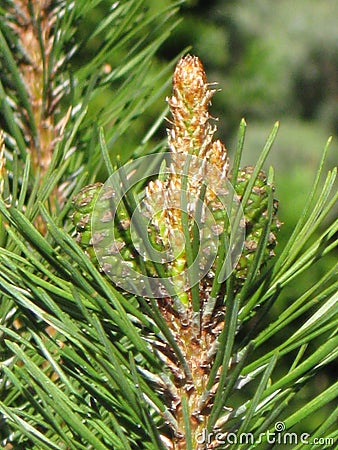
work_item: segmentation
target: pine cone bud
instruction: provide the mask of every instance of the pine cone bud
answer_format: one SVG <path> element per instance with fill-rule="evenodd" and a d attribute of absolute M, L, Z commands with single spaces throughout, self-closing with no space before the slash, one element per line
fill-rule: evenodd
<path fill-rule="evenodd" d="M 206 78 L 203 66 L 199 58 L 189 55 L 179 61 L 176 67 L 173 78 L 173 93 L 172 97 L 167 99 L 173 119 L 173 124 L 172 128 L 168 130 L 168 141 L 171 151 L 175 153 L 193 154 L 200 157 L 204 156 L 206 152 L 210 147 L 215 127 L 211 127 L 208 121 L 210 117 L 208 107 L 215 90 L 210 90 Z"/>
<path fill-rule="evenodd" d="M 76 239 L 80 245 L 89 255 L 95 261 L 95 254 L 93 249 L 92 238 L 91 221 L 93 208 L 102 188 L 102 183 L 96 183 L 84 187 L 73 199 L 73 204 L 74 212 L 72 216 L 72 220 L 77 232 Z"/>
<path fill-rule="evenodd" d="M 129 216 L 121 203 L 116 219 L 113 222 L 112 208 L 108 191 L 100 195 L 103 183 L 95 183 L 85 187 L 73 198 L 73 205 L 74 211 L 72 219 L 77 231 L 76 240 L 87 254 L 95 265 L 98 265 L 98 260 L 94 248 L 102 250 L 105 253 L 99 255 L 100 261 L 104 261 L 106 256 L 109 259 L 109 266 L 114 262 L 114 269 L 115 273 L 122 276 L 121 257 L 114 259 L 114 255 L 120 254 L 124 261 L 129 261 L 131 265 L 135 265 L 135 259 L 127 243 L 130 239 L 129 226 Z M 100 215 L 100 220 L 95 222 L 101 224 L 101 226 L 96 226 L 95 232 L 93 232 L 91 223 L 95 204 L 100 197 L 96 214 Z M 109 273 L 112 267 L 108 267 L 108 262 L 105 266 L 100 268 Z"/>
<path fill-rule="evenodd" d="M 272 187 L 267 185 L 267 179 L 264 172 L 260 171 L 256 179 L 247 203 L 244 208 L 245 226 L 246 230 L 245 235 L 244 247 L 239 261 L 235 269 L 236 277 L 242 284 L 245 280 L 249 269 L 253 261 L 255 254 L 262 232 L 268 219 L 268 208 L 269 192 Z M 264 250 L 264 255 L 261 264 L 262 268 L 274 254 L 273 250 L 277 243 L 276 234 L 280 228 L 281 224 L 276 216 L 278 207 L 278 203 L 276 199 L 273 200 L 272 220 L 267 244 Z M 253 173 L 254 167 L 248 166 L 239 170 L 235 186 L 235 190 L 240 199 L 242 198 L 245 188 Z"/>

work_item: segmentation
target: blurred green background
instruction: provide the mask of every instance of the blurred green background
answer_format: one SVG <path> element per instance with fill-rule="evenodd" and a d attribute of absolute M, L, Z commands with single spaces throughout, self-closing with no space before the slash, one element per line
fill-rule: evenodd
<path fill-rule="evenodd" d="M 201 58 L 205 67 L 209 82 L 217 82 L 218 91 L 213 98 L 212 115 L 217 118 L 218 134 L 227 147 L 230 154 L 235 146 L 237 129 L 241 118 L 245 116 L 248 126 L 242 164 L 254 164 L 274 121 L 280 121 L 280 130 L 267 164 L 275 166 L 278 197 L 290 199 L 280 204 L 281 214 L 291 215 L 292 221 L 297 217 L 315 176 L 317 165 L 328 137 L 338 133 L 338 29 L 337 25 L 338 5 L 337 0 L 283 0 L 276 2 L 265 0 L 198 0 L 184 2 L 179 15 L 182 20 L 162 47 L 149 72 L 165 65 L 185 49 Z M 165 108 L 165 97 L 170 94 L 170 84 L 150 109 L 140 116 L 133 129 L 129 130 L 112 148 L 112 153 L 120 155 L 123 161 L 127 159 L 140 142 L 144 135 Z M 79 26 L 80 34 L 87 35 L 93 25 L 104 18 L 113 1 L 106 0 Z M 91 105 L 95 115 L 107 105 L 119 89 L 117 84 L 109 86 Z M 100 35 L 90 40 L 78 55 L 77 64 L 81 65 L 84 59 L 90 59 L 100 45 Z M 175 3 L 171 0 L 144 0 L 145 7 L 160 11 L 167 5 Z M 332 168 L 337 162 L 337 141 L 333 138 L 327 166 Z M 116 52 L 113 60 L 107 61 L 108 68 L 128 52 L 128 48 L 120 47 Z M 159 140 L 165 138 L 165 120 L 153 140 Z"/>
<path fill-rule="evenodd" d="M 243 154 L 243 165 L 254 164 L 275 121 L 280 121 L 280 129 L 266 166 L 273 165 L 276 176 L 276 196 L 280 202 L 279 217 L 284 224 L 278 238 L 279 248 L 283 247 L 295 226 L 313 182 L 322 152 L 329 136 L 334 136 L 327 162 L 327 170 L 337 164 L 338 104 L 338 2 L 334 0 L 278 0 L 235 0 L 195 0 L 184 3 L 179 14 L 182 20 L 161 49 L 149 70 L 167 65 L 170 60 L 174 66 L 176 56 L 189 47 L 189 52 L 200 57 L 204 64 L 209 82 L 217 81 L 219 90 L 214 96 L 211 111 L 213 117 L 217 117 L 218 135 L 229 149 L 230 157 L 236 144 L 236 136 L 240 120 L 244 116 L 248 125 L 246 141 Z M 150 108 L 138 118 L 133 129 L 116 140 L 112 148 L 113 156 L 120 155 L 123 161 L 129 158 L 147 131 L 165 109 L 165 97 L 170 94 L 170 83 L 166 90 Z M 274 307 L 270 315 L 275 316 L 287 305 L 291 303 L 325 273 L 337 257 L 337 252 L 315 264 L 306 275 L 292 283 Z M 316 378 L 310 387 L 304 389 L 299 401 L 322 391 L 334 376 L 335 369 L 332 364 Z M 106 10 L 114 2 L 107 0 L 83 23 L 79 24 L 79 34 L 87 35 L 93 25 L 104 18 Z M 94 116 L 104 109 L 119 88 L 118 84 L 106 89 L 90 107 Z M 83 58 L 90 59 L 100 44 L 100 36 L 87 42 L 75 64 L 81 65 Z M 172 0 L 144 0 L 145 7 L 160 11 L 164 6 L 173 4 Z M 160 142 L 166 135 L 165 120 L 153 138 L 154 143 Z M 318 414 L 310 420 L 309 430 L 320 424 L 323 416 Z M 129 49 L 120 47 L 115 54 L 116 61 Z M 107 64 L 114 68 L 114 60 L 108 60 Z M 337 209 L 331 215 L 337 215 Z"/>

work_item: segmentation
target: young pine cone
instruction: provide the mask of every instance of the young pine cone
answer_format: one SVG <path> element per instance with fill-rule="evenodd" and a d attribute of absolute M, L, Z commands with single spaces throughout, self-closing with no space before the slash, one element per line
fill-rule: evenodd
<path fill-rule="evenodd" d="M 268 204 L 271 187 L 267 183 L 267 177 L 261 169 L 256 179 L 247 203 L 244 207 L 245 229 L 245 239 L 243 249 L 235 270 L 236 278 L 240 286 L 245 281 L 249 268 L 253 261 L 262 232 L 268 219 Z M 277 243 L 276 234 L 280 228 L 281 224 L 276 215 L 278 207 L 278 201 L 273 199 L 272 219 L 267 244 L 264 251 L 261 267 L 275 254 L 273 250 Z M 235 191 L 241 200 L 245 188 L 251 177 L 254 170 L 253 166 L 246 166 L 238 172 L 237 180 L 235 184 Z"/>
<path fill-rule="evenodd" d="M 113 268 L 104 265 L 105 256 L 109 257 L 110 265 L 114 254 L 121 254 L 124 261 L 128 261 L 131 266 L 136 266 L 135 258 L 130 245 L 129 218 L 125 208 L 121 204 L 116 215 L 113 227 L 111 225 L 114 206 L 111 201 L 112 199 L 108 190 L 101 195 L 103 184 L 98 182 L 84 187 L 73 199 L 73 209 L 72 220 L 76 230 L 76 240 L 90 258 L 95 265 L 98 265 L 98 256 L 103 265 L 102 269 L 108 273 Z M 99 208 L 95 213 L 100 215 L 100 220 L 96 222 L 95 231 L 92 230 L 92 224 L 93 212 L 96 202 Z M 116 259 L 116 263 L 114 267 L 114 273 L 123 276 L 123 267 L 119 263 L 120 259 Z M 96 254 L 97 249 L 101 249 L 104 254 Z M 100 228 L 96 224 L 101 224 Z"/>

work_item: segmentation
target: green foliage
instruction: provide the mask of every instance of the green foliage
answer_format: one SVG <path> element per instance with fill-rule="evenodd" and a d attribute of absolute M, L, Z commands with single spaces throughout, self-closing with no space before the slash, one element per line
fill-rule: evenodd
<path fill-rule="evenodd" d="M 65 230 L 60 227 L 41 204 L 39 208 L 48 226 L 48 236 L 44 239 L 30 223 L 29 219 L 14 207 L 9 208 L 1 201 L 1 211 L 8 223 L 8 248 L 1 248 L 2 332 L 4 337 L 1 411 L 7 419 L 3 439 L 11 428 L 15 430 L 11 439 L 19 449 L 21 444 L 28 448 L 123 448 L 161 448 L 158 431 L 160 416 L 147 406 L 149 402 L 165 415 L 165 408 L 158 393 L 150 388 L 152 379 L 146 371 L 155 374 L 161 369 L 156 356 L 142 336 L 160 333 L 161 322 L 154 311 L 138 309 L 136 299 L 122 297 L 96 269 Z M 270 275 L 252 280 L 252 288 L 242 290 L 242 295 L 228 300 L 225 332 L 221 336 L 220 358 L 228 361 L 231 355 L 240 362 L 229 373 L 221 372 L 220 385 L 211 417 L 214 422 L 225 403 L 234 405 L 245 384 L 261 379 L 256 395 L 234 410 L 227 425 L 257 433 L 269 430 L 302 386 L 324 364 L 333 360 L 337 351 L 337 308 L 335 272 L 334 267 L 320 284 L 309 286 L 306 292 L 267 327 L 260 329 L 257 322 L 249 334 L 244 334 L 254 310 L 261 321 L 268 306 L 289 282 L 304 271 L 317 259 L 330 251 L 335 243 L 322 246 L 336 233 L 337 223 L 330 225 L 320 239 L 309 248 L 305 247 L 309 237 L 331 208 L 334 199 L 330 198 L 334 174 L 329 174 L 323 187 L 318 190 L 317 182 L 294 235 L 272 268 Z M 288 428 L 334 398 L 336 391 L 329 387 L 308 407 L 286 418 Z M 299 324 L 296 332 L 280 341 L 277 347 L 259 357 L 255 356 L 269 340 L 296 320 Z M 297 357 L 287 374 L 275 379 L 272 371 L 289 353 L 296 351 Z M 305 353 L 308 343 L 325 335 L 325 342 L 312 354 Z M 241 338 L 236 337 L 236 329 L 241 330 Z M 274 381 L 266 383 L 271 376 Z"/>
<path fill-rule="evenodd" d="M 27 86 L 23 81 L 18 62 L 22 57 L 6 15 L 8 2 L 1 7 L 2 14 L 0 44 L 2 75 L 0 88 L 1 124 L 5 131 L 6 168 L 0 202 L 0 355 L 0 437 L 3 448 L 37 449 L 166 449 L 160 435 L 166 433 L 171 415 L 157 385 L 163 366 L 153 344 L 158 339 L 168 341 L 179 361 L 183 358 L 155 303 L 119 292 L 95 266 L 75 241 L 70 217 L 72 197 L 85 185 L 110 172 L 114 166 L 113 146 L 123 158 L 161 150 L 164 145 L 151 143 L 151 138 L 161 123 L 165 109 L 137 147 L 129 145 L 129 132 L 152 104 L 163 97 L 173 65 L 153 64 L 154 56 L 175 25 L 177 9 L 175 4 L 158 13 L 141 0 L 133 0 L 117 3 L 96 22 L 96 7 L 102 3 L 111 6 L 111 2 L 89 0 L 85 2 L 55 2 L 60 8 L 53 30 L 55 37 L 51 53 L 54 57 L 45 68 L 45 75 L 50 74 L 67 49 L 65 61 L 52 77 L 45 76 L 45 93 L 51 82 L 62 87 L 62 100 L 56 113 L 58 122 L 70 111 L 62 133 L 54 144 L 52 158 L 45 173 L 35 165 L 29 135 L 40 138 L 37 120 L 32 113 Z M 337 391 L 337 385 L 327 386 L 296 410 L 291 409 L 301 388 L 312 382 L 314 376 L 337 356 L 337 265 L 333 263 L 320 281 L 307 280 L 299 294 L 266 324 L 266 314 L 273 309 L 289 285 L 303 276 L 320 260 L 330 255 L 336 247 L 338 222 L 329 214 L 338 200 L 334 188 L 336 169 L 323 174 L 327 147 L 296 227 L 276 257 L 263 273 L 252 270 L 242 289 L 233 296 L 231 277 L 226 283 L 226 315 L 210 383 L 218 377 L 217 368 L 222 367 L 209 424 L 210 431 L 225 407 L 232 408 L 221 431 L 252 432 L 256 436 L 274 430 L 274 423 L 283 419 L 288 431 L 328 404 L 332 411 L 316 429 L 309 430 L 314 437 L 337 438 L 334 422 L 338 412 L 332 407 Z M 73 51 L 83 51 L 84 46 L 92 47 L 93 56 L 88 61 L 72 63 Z M 239 164 L 244 143 L 245 125 L 242 121 L 233 160 Z M 255 166 L 256 175 L 261 169 L 273 142 L 269 139 Z M 94 15 L 90 34 L 80 27 L 82 19 Z M 260 448 L 262 444 L 235 444 L 233 449 Z M 97 98 L 111 89 L 115 91 L 106 104 Z M 258 262 L 266 248 L 258 247 L 255 258 Z M 102 126 L 105 130 L 107 147 L 103 138 Z M 182 402 L 186 417 L 188 405 Z M 106 74 L 105 63 L 112 67 Z M 299 445 L 292 448 L 314 448 Z"/>

